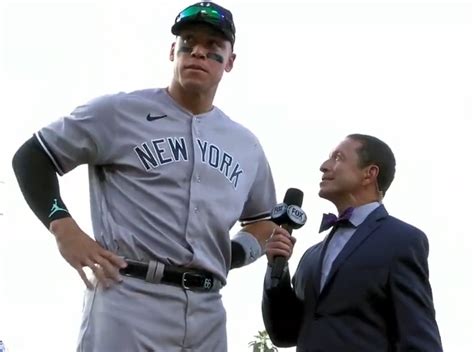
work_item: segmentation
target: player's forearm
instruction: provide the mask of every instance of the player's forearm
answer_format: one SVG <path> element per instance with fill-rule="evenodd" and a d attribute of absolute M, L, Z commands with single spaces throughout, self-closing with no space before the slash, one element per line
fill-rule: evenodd
<path fill-rule="evenodd" d="M 21 190 L 26 201 L 29 206 L 41 222 L 49 229 L 50 223 L 54 220 L 69 217 L 69 213 L 60 196 L 59 184 L 55 168 L 34 136 L 21 146 L 15 154 L 12 161 L 12 166 Z"/>
<path fill-rule="evenodd" d="M 276 225 L 269 221 L 261 221 L 261 222 L 250 224 L 243 227 L 241 231 L 235 235 L 231 242 L 231 269 L 238 268 L 250 264 L 262 256 L 264 252 L 265 241 L 270 237 L 273 230 Z"/>
<path fill-rule="evenodd" d="M 260 244 L 263 249 L 266 242 L 271 235 L 273 230 L 277 225 L 271 221 L 265 220 L 244 226 L 242 230 L 249 233 L 255 237 Z"/>

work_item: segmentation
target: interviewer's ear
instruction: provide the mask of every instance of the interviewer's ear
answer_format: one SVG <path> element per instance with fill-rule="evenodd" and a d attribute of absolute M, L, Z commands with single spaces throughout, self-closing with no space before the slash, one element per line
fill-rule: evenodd
<path fill-rule="evenodd" d="M 366 166 L 365 170 L 363 182 L 364 185 L 370 185 L 368 184 L 375 183 L 373 184 L 378 185 L 378 180 L 377 180 L 379 172 L 379 167 L 376 165 L 371 165 L 367 167 Z"/>

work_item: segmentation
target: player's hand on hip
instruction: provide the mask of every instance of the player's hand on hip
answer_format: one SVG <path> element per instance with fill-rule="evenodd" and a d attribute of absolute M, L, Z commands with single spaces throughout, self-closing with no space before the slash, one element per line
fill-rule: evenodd
<path fill-rule="evenodd" d="M 63 257 L 79 274 L 81 278 L 89 289 L 93 289 L 93 285 L 89 280 L 83 269 L 85 267 L 89 267 L 92 271 L 100 284 L 106 288 L 110 287 L 112 282 L 121 282 L 122 280 L 119 270 L 127 265 L 124 259 L 109 251 L 101 247 L 98 243 L 85 233 L 83 232 L 72 218 L 64 218 L 53 221 L 50 225 L 50 231 L 55 235 L 59 251 Z"/>
<path fill-rule="evenodd" d="M 293 250 L 294 245 L 296 241 L 296 238 L 291 236 L 284 228 L 276 227 L 273 232 L 271 236 L 267 241 L 265 245 L 265 252 L 269 263 L 272 263 L 275 256 L 282 256 L 288 259 L 291 257 Z"/>

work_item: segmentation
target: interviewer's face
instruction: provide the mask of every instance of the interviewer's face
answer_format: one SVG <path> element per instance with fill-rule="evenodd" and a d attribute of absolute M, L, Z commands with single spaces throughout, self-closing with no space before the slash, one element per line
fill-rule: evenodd
<path fill-rule="evenodd" d="M 365 186 L 366 172 L 366 168 L 361 168 L 359 162 L 358 148 L 361 148 L 361 143 L 349 138 L 345 138 L 335 149 L 330 155 L 328 159 L 321 164 L 320 169 L 322 173 L 322 179 L 320 183 L 320 187 L 319 196 L 334 202 L 340 199 L 344 199 L 351 195 L 356 193 Z"/>

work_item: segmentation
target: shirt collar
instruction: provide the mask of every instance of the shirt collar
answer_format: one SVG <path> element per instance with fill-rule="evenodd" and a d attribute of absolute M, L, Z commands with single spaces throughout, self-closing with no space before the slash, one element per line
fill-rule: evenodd
<path fill-rule="evenodd" d="M 368 215 L 381 205 L 381 203 L 376 201 L 374 202 L 368 203 L 358 207 L 354 208 L 354 210 L 349 221 L 356 227 L 358 227 L 368 216 Z"/>

